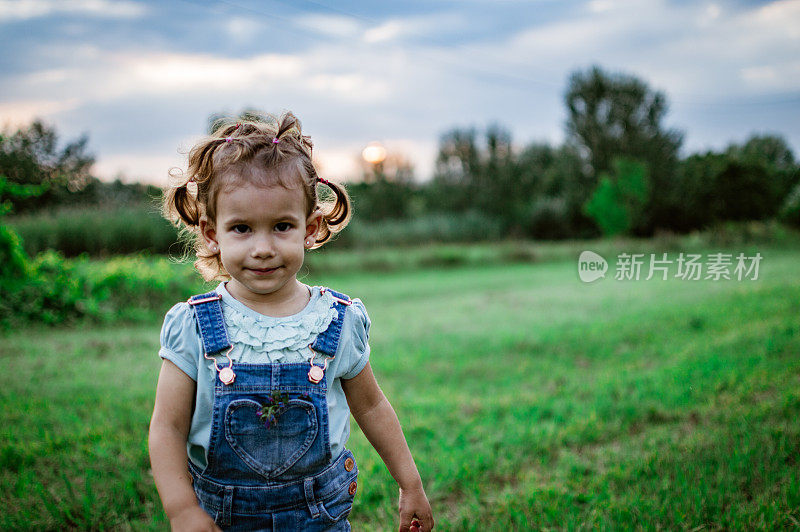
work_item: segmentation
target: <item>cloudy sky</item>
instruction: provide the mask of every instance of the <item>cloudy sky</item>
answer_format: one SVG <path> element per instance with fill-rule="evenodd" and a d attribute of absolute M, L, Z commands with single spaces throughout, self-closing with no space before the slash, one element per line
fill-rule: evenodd
<path fill-rule="evenodd" d="M 293 110 L 315 142 L 315 153 L 327 177 L 344 179 L 358 175 L 358 156 L 367 142 L 378 141 L 413 161 L 418 178 L 430 176 L 440 134 L 454 127 L 499 123 L 509 128 L 519 146 L 535 141 L 562 142 L 566 116 L 562 98 L 570 73 L 597 64 L 609 71 L 633 74 L 666 93 L 671 108 L 666 123 L 685 132 L 684 152 L 721 148 L 758 131 L 782 134 L 800 157 L 800 0 L 756 1 L 656 0 L 517 0 L 493 1 L 407 0 L 400 2 L 285 0 L 134 1 L 129 0 L 0 0 L 0 123 L 13 128 L 39 117 L 54 126 L 64 140 L 88 134 L 90 151 L 96 155 L 95 175 L 109 179 L 116 176 L 164 184 L 169 167 L 182 165 L 189 146 L 205 131 L 208 115 L 253 107 L 273 112 Z"/>

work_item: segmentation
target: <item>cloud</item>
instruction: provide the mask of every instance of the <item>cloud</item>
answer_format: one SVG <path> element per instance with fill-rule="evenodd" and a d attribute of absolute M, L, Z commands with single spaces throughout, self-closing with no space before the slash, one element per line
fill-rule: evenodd
<path fill-rule="evenodd" d="M 594 0 L 586 4 L 583 14 L 574 18 L 536 26 L 517 32 L 492 52 L 498 57 L 503 49 L 514 50 L 513 59 L 506 58 L 499 60 L 509 66 L 517 64 L 523 73 L 539 71 L 565 74 L 570 70 L 600 63 L 607 69 L 627 71 L 644 78 L 677 99 L 692 100 L 718 98 L 723 87 L 725 97 L 747 97 L 767 91 L 800 90 L 800 80 L 796 74 L 796 52 L 800 47 L 800 1 L 784 0 L 759 7 L 737 10 L 724 10 L 716 3 L 697 3 L 677 4 L 659 0 L 620 1 Z"/>
<path fill-rule="evenodd" d="M 395 17 L 373 25 L 364 32 L 363 37 L 364 42 L 372 44 L 394 42 L 402 40 L 410 41 L 415 38 L 432 38 L 435 45 L 444 45 L 443 38 L 458 32 L 469 31 L 469 23 L 462 14 L 444 12 L 419 16 Z"/>
<path fill-rule="evenodd" d="M 80 104 L 76 99 L 63 99 L 59 100 L 45 99 L 40 100 L 17 100 L 12 102 L 0 103 L 0 119 L 3 127 L 18 128 L 31 123 L 36 119 L 42 119 L 49 116 L 74 109 Z"/>
<path fill-rule="evenodd" d="M 168 181 L 168 172 L 171 167 L 186 168 L 186 157 L 179 154 L 170 156 L 164 155 L 155 155 L 150 152 L 127 152 L 106 154 L 95 163 L 92 168 L 93 175 L 108 181 L 119 178 L 127 182 L 136 181 L 146 182 L 162 186 L 166 185 Z"/>
<path fill-rule="evenodd" d="M 322 36 L 332 37 L 340 39 L 349 39 L 359 36 L 363 31 L 363 24 L 347 16 L 331 15 L 312 14 L 298 17 L 294 20 L 298 25 L 314 32 Z"/>
<path fill-rule="evenodd" d="M 225 21 L 223 27 L 225 32 L 230 40 L 237 44 L 244 44 L 252 42 L 257 39 L 265 39 L 268 34 L 267 26 L 259 21 L 247 17 L 235 16 Z"/>
<path fill-rule="evenodd" d="M 333 15 L 305 15 L 297 18 L 293 21 L 300 27 L 316 32 L 318 35 L 339 40 L 360 41 L 369 44 L 381 44 L 416 38 L 432 37 L 438 40 L 445 35 L 468 30 L 468 22 L 462 14 L 448 12 L 426 14 L 422 16 L 416 15 L 390 18 L 378 21 L 361 18 L 357 19 L 349 16 Z"/>
<path fill-rule="evenodd" d="M 75 56 L 82 55 L 84 59 L 64 68 L 44 69 L 26 74 L 6 83 L 6 97 L 35 94 L 44 96 L 55 93 L 84 102 L 118 100 L 133 96 L 184 97 L 190 94 L 214 94 L 228 99 L 236 95 L 265 95 L 287 86 L 306 93 L 324 94 L 327 99 L 362 102 L 384 99 L 391 93 L 391 88 L 377 76 L 371 76 L 368 72 L 380 70 L 381 64 L 375 61 L 358 62 L 358 54 L 338 57 L 330 52 L 319 56 L 317 50 L 307 54 L 261 54 L 246 58 L 228 58 L 209 54 L 149 53 L 139 54 L 91 49 L 84 49 Z"/>
<path fill-rule="evenodd" d="M 800 61 L 788 61 L 780 63 L 746 67 L 741 70 L 741 78 L 751 87 L 770 90 L 796 91 L 800 85 Z"/>
<path fill-rule="evenodd" d="M 213 16 L 213 21 L 193 21 L 193 33 L 219 34 L 241 46 L 234 49 L 219 45 L 201 53 L 169 35 L 150 50 L 142 43 L 121 42 L 113 47 L 43 40 L 43 44 L 29 49 L 31 72 L 0 77 L 0 118 L 50 115 L 58 119 L 60 132 L 66 128 L 89 129 L 103 175 L 114 176 L 114 163 L 135 175 L 163 176 L 170 165 L 144 148 L 144 143 L 172 154 L 179 139 L 201 131 L 208 113 L 254 106 L 276 112 L 285 107 L 296 112 L 315 141 L 315 153 L 335 178 L 358 174 L 358 153 L 372 139 L 411 157 L 421 178 L 430 174 L 440 132 L 455 126 L 483 125 L 496 121 L 513 129 L 516 141 L 561 140 L 564 115 L 561 97 L 569 72 L 595 64 L 636 75 L 666 93 L 671 102 L 715 102 L 722 98 L 744 98 L 800 90 L 800 66 L 796 57 L 800 28 L 800 2 L 785 0 L 745 9 L 720 2 L 675 3 L 664 0 L 594 0 L 564 10 L 559 3 L 537 2 L 535 9 L 551 9 L 546 16 L 517 17 L 501 31 L 463 7 L 422 15 L 384 17 L 378 22 L 355 16 L 307 15 L 291 18 Z M 260 35 L 279 23 L 289 33 L 316 37 L 298 42 L 296 48 L 280 51 L 261 42 Z M 731 122 L 727 129 L 755 127 Z M 687 123 L 700 129 L 691 115 Z M 127 147 L 120 139 L 123 126 Z"/>
<path fill-rule="evenodd" d="M 405 32 L 406 33 L 407 28 L 403 24 L 396 20 L 392 20 L 369 29 L 364 34 L 364 41 L 370 43 L 376 43 L 394 40 Z"/>
<path fill-rule="evenodd" d="M 138 18 L 144 15 L 147 11 L 146 7 L 139 3 L 128 1 L 86 0 L 0 0 L 0 22 L 17 21 L 56 15 L 79 15 L 102 18 L 118 18 L 127 19 Z"/>

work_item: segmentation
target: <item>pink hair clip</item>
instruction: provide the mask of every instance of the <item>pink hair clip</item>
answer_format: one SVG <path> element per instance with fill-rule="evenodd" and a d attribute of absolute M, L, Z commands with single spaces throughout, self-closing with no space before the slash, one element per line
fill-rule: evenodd
<path fill-rule="evenodd" d="M 275 144 L 279 143 L 279 140 L 276 136 L 271 143 Z"/>
<path fill-rule="evenodd" d="M 226 138 L 225 136 L 225 141 L 228 143 L 232 141 L 232 136 L 227 136 Z M 238 130 L 241 126 L 241 123 L 237 123 L 236 128 L 235 126 L 234 131 Z"/>

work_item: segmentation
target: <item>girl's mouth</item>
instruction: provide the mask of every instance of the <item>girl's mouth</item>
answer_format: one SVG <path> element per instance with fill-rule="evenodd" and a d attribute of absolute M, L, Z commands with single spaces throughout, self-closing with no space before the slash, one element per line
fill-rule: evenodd
<path fill-rule="evenodd" d="M 273 268 L 265 269 L 257 269 L 251 268 L 249 269 L 257 275 L 268 275 L 274 272 L 279 268 L 277 267 Z"/>

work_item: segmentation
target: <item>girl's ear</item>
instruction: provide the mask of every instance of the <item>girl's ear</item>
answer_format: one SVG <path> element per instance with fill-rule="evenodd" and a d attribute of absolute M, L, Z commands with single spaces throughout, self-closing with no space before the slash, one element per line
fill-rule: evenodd
<path fill-rule="evenodd" d="M 309 216 L 306 221 L 306 228 L 304 242 L 310 242 L 309 249 L 316 242 L 316 238 L 319 231 L 322 219 L 322 213 L 320 209 L 315 209 Z"/>
<path fill-rule="evenodd" d="M 219 251 L 219 245 L 215 228 L 213 223 L 211 223 L 206 215 L 201 215 L 199 222 L 199 227 L 202 235 L 207 247 L 214 252 Z"/>

